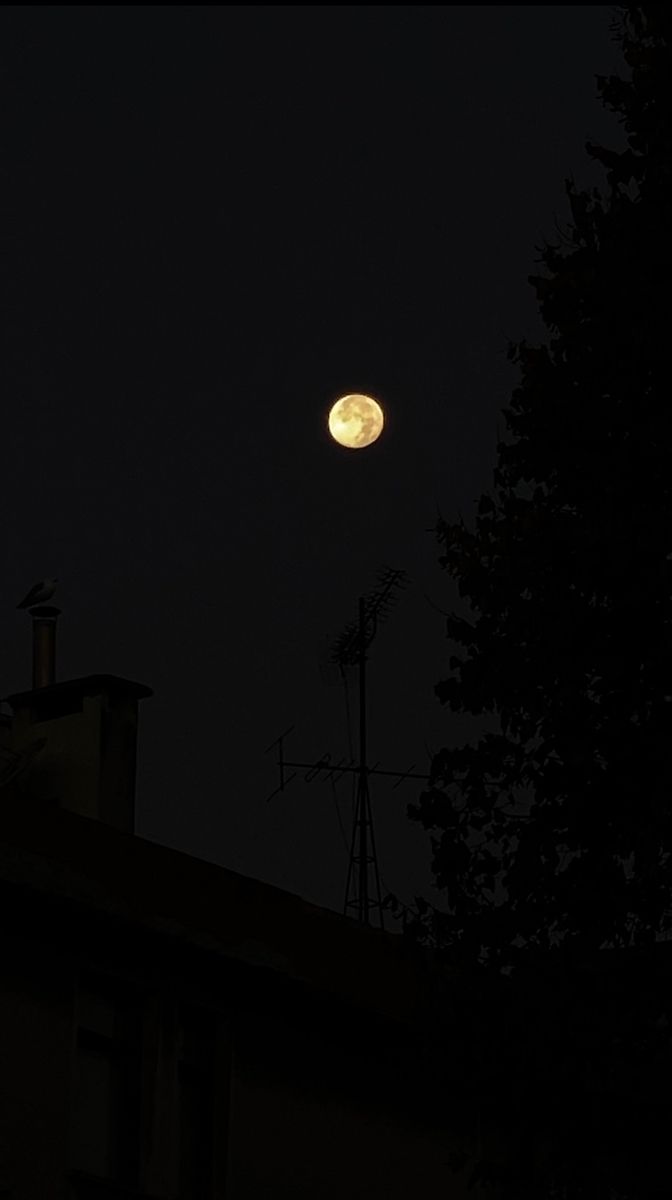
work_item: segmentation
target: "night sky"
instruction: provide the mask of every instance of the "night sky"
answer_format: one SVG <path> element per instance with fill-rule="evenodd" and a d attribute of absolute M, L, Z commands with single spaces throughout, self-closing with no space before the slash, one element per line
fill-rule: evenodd
<path fill-rule="evenodd" d="M 457 602 L 430 531 L 438 513 L 470 520 L 478 495 L 492 483 L 498 417 L 518 379 L 506 357 L 506 340 L 545 337 L 526 276 L 535 270 L 536 247 L 568 218 L 563 178 L 598 186 L 604 178 L 583 152 L 585 138 L 621 147 L 623 132 L 597 99 L 594 75 L 622 69 L 607 6 L 415 7 L 9 7 L 0 16 L 3 121 L 1 174 L 4 295 L 0 445 L 2 535 L 0 696 L 30 687 L 30 618 L 14 608 L 35 580 L 59 575 L 58 679 L 108 672 L 149 684 L 156 694 L 141 705 L 137 829 L 141 835 L 265 880 L 340 911 L 348 862 L 335 807 L 348 831 L 350 787 L 300 781 L 267 805 L 278 775 L 264 748 L 289 725 L 296 727 L 286 750 L 300 760 L 349 753 L 344 691 L 320 670 L 327 651 L 384 565 L 407 570 L 412 581 L 371 647 L 370 756 L 385 768 L 427 770 L 431 750 L 463 740 L 467 728 L 439 706 L 432 689 L 448 668 L 443 614 Z M 405 817 L 418 787 L 372 789 L 383 890 L 431 896 L 429 836 Z M 349 390 L 377 396 L 388 419 L 381 441 L 362 451 L 342 450 L 326 434 L 328 406 Z"/>

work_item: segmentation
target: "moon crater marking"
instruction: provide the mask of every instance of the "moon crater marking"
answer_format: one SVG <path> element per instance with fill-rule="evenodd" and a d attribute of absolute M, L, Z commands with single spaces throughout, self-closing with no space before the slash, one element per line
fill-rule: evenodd
<path fill-rule="evenodd" d="M 328 425 L 331 436 L 340 444 L 348 448 L 358 449 L 372 444 L 380 435 L 383 428 L 384 418 L 381 406 L 371 397 L 361 394 L 349 394 L 339 398 L 329 412 Z"/>

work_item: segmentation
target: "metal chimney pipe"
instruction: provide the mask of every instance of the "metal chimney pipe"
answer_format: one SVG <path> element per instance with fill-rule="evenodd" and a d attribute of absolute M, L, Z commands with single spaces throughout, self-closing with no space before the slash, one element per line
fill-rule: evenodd
<path fill-rule="evenodd" d="M 51 606 L 37 606 L 29 609 L 33 625 L 33 690 L 49 686 L 55 682 L 56 621 L 62 610 Z"/>

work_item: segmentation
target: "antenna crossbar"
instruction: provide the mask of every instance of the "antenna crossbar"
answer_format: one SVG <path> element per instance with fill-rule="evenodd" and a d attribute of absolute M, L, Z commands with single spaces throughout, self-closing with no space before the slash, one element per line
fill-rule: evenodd
<path fill-rule="evenodd" d="M 320 782 L 334 781 L 345 773 L 359 774 L 361 770 L 360 766 L 350 763 L 343 765 L 343 759 L 338 763 L 331 765 L 329 756 L 325 755 L 320 759 L 310 762 L 302 762 L 291 760 L 278 760 L 278 765 L 281 769 L 286 768 L 296 768 L 297 770 L 277 788 L 268 798 L 283 790 L 295 778 L 298 771 L 305 770 L 304 781 L 309 783 L 316 781 L 321 773 L 325 771 L 325 778 Z M 367 776 L 378 775 L 397 779 L 396 788 L 406 779 L 427 780 L 431 777 L 426 773 L 414 772 L 411 767 L 406 771 L 395 771 L 383 769 L 376 767 L 364 767 Z"/>
<path fill-rule="evenodd" d="M 386 568 L 379 574 L 377 587 L 366 596 L 359 597 L 358 619 L 347 626 L 332 645 L 331 662 L 340 666 L 342 675 L 346 666 L 357 666 L 359 679 L 359 754 L 357 762 L 343 758 L 334 763 L 329 752 L 310 763 L 285 758 L 284 740 L 294 727 L 287 730 L 268 747 L 269 751 L 277 747 L 277 763 L 280 775 L 279 785 L 267 798 L 267 802 L 284 790 L 299 772 L 304 772 L 304 782 L 335 782 L 346 774 L 356 775 L 357 781 L 349 862 L 343 911 L 346 916 L 350 909 L 355 909 L 360 923 L 369 924 L 371 909 L 378 909 L 380 928 L 384 928 L 383 911 L 368 780 L 373 775 L 396 779 L 395 788 L 408 779 L 427 780 L 429 775 L 414 771 L 414 762 L 405 772 L 381 769 L 377 762 L 369 766 L 367 760 L 366 695 L 366 653 L 374 638 L 379 624 L 387 618 L 396 599 L 395 592 L 407 585 L 407 574 L 401 570 Z"/>

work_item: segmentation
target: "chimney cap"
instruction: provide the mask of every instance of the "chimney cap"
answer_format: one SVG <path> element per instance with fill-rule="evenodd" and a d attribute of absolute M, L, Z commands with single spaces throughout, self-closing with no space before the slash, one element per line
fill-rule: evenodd
<path fill-rule="evenodd" d="M 62 610 L 56 607 L 48 605 L 40 605 L 31 607 L 28 611 L 30 616 L 34 618 L 40 618 L 55 619 L 61 614 Z"/>
<path fill-rule="evenodd" d="M 38 689 L 41 701 L 49 695 L 55 699 L 100 695 L 106 693 L 129 697 L 138 700 L 151 697 L 154 691 L 145 685 L 113 675 L 100 674 L 54 683 Z M 5 698 L 14 709 L 25 707 L 35 700 L 36 691 L 32 690 L 13 694 Z"/>

